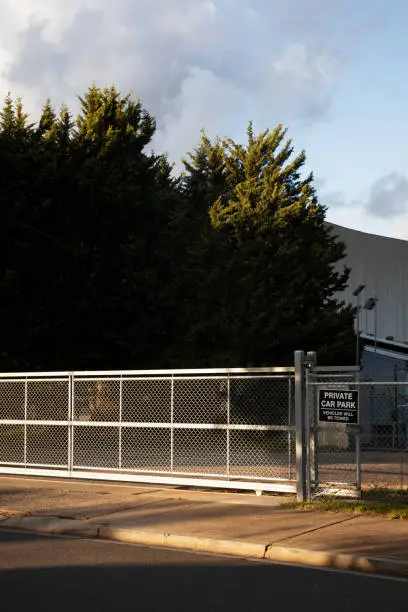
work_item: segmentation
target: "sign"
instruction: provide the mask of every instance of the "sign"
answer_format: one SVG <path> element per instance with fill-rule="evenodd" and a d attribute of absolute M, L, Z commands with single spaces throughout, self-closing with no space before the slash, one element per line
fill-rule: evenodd
<path fill-rule="evenodd" d="M 345 423 L 358 424 L 359 420 L 359 393 L 357 390 L 327 389 L 319 389 L 318 405 L 320 422 Z"/>

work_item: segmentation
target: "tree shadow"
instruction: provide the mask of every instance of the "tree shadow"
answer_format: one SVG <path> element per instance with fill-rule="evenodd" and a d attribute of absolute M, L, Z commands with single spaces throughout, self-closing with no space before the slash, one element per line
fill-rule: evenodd
<path fill-rule="evenodd" d="M 26 611 L 28 606 L 33 610 L 68 612 L 85 610 L 91 612 L 131 610 L 185 612 L 232 610 L 240 612 L 274 609 L 279 606 L 289 610 L 301 609 L 307 612 L 327 612 L 329 604 L 331 612 L 343 612 L 348 609 L 376 612 L 392 608 L 393 602 L 402 602 L 407 593 L 407 583 L 373 578 L 355 574 L 327 572 L 314 569 L 232 560 L 224 558 L 98 542 L 86 542 L 46 537 L 41 544 L 42 558 L 38 558 L 30 568 L 25 566 L 30 559 L 29 554 L 24 556 L 24 542 L 21 540 L 21 566 L 0 571 L 0 591 L 2 595 L 2 609 L 15 612 Z"/>

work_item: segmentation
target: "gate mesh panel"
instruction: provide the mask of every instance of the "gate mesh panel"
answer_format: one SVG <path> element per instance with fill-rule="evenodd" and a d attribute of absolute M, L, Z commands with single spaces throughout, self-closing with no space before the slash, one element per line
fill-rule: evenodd
<path fill-rule="evenodd" d="M 170 429 L 141 428 L 122 428 L 122 445 L 121 450 L 122 468 L 143 471 L 159 471 L 168 472 L 171 468 L 171 433 Z"/>
<path fill-rule="evenodd" d="M 230 383 L 230 423 L 237 424 L 280 425 L 288 425 L 290 418 L 290 392 L 288 380 L 283 378 L 247 378 L 245 379 L 232 379 Z"/>
<path fill-rule="evenodd" d="M 395 490 L 408 489 L 408 385 L 395 382 L 386 382 L 378 384 L 371 384 L 363 381 L 360 386 L 360 400 L 362 415 L 362 449 L 361 453 L 362 471 L 362 485 L 367 489 L 382 489 L 381 493 L 385 495 L 391 494 Z"/>
<path fill-rule="evenodd" d="M 288 480 L 296 479 L 295 468 L 295 433 L 289 435 L 287 431 L 234 431 L 230 431 L 230 474 L 256 476 Z"/>
<path fill-rule="evenodd" d="M 6 425 L 0 424 L 0 463 L 19 463 L 24 464 L 24 425 Z"/>
<path fill-rule="evenodd" d="M 170 422 L 171 416 L 171 380 L 137 380 L 123 380 L 122 395 L 122 421 L 127 422 Z"/>
<path fill-rule="evenodd" d="M 5 420 L 8 419 L 25 419 L 25 381 L 11 381 L 5 380 L 0 382 L 0 418 Z"/>
<path fill-rule="evenodd" d="M 58 381 L 53 380 L 49 381 L 27 381 L 27 420 L 38 420 L 67 421 L 69 417 L 68 394 L 68 381 Z"/>
<path fill-rule="evenodd" d="M 68 427 L 57 425 L 43 425 L 27 425 L 27 464 L 33 464 L 38 466 L 45 465 L 53 465 L 68 468 Z"/>
<path fill-rule="evenodd" d="M 100 379 L 102 380 L 74 380 L 74 419 L 77 420 L 106 422 L 107 421 L 119 421 L 120 393 L 120 381 Z"/>
<path fill-rule="evenodd" d="M 227 435 L 225 430 L 209 430 L 187 429 L 174 430 L 174 471 L 210 474 L 225 474 L 227 461 Z"/>
<path fill-rule="evenodd" d="M 119 429 L 115 426 L 75 426 L 73 438 L 73 467 L 93 468 L 119 468 Z"/>
<path fill-rule="evenodd" d="M 186 379 L 184 380 L 174 380 L 174 422 L 181 423 L 227 423 L 227 379 L 194 380 Z"/>

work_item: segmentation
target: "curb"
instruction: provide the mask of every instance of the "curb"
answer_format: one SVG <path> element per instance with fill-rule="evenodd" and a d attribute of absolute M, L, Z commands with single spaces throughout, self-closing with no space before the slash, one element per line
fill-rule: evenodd
<path fill-rule="evenodd" d="M 98 538 L 99 525 L 93 525 L 87 521 L 43 516 L 12 516 L 1 521 L 0 526 L 3 528 L 58 535 L 72 535 L 90 538 Z"/>
<path fill-rule="evenodd" d="M 281 546 L 273 544 L 266 549 L 265 559 L 276 562 L 292 564 L 296 564 L 329 569 L 355 572 L 401 578 L 408 578 L 408 562 L 391 559 L 369 557 L 323 551 L 317 551 L 306 549 L 300 549 Z"/>
<path fill-rule="evenodd" d="M 98 537 L 102 539 L 152 546 L 167 547 L 175 549 L 181 549 L 204 553 L 220 554 L 245 558 L 264 559 L 266 551 L 266 545 L 258 543 L 235 540 L 227 540 L 194 536 L 171 534 L 149 531 L 143 531 L 130 529 L 107 527 L 100 527 Z"/>
<path fill-rule="evenodd" d="M 167 548 L 178 549 L 202 553 L 219 554 L 249 559 L 264 560 L 273 562 L 346 571 L 408 579 L 408 562 L 393 559 L 377 558 L 314 550 L 287 547 L 277 544 L 264 544 L 239 540 L 232 540 L 182 535 L 134 529 L 118 528 L 97 524 L 93 524 L 88 521 L 55 517 L 15 515 L 0 520 L 0 524 L 3 528 L 47 534 L 72 536 Z"/>

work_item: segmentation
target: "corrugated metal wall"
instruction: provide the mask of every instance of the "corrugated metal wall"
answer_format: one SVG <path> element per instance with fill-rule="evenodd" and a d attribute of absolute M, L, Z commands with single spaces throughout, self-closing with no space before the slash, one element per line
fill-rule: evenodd
<path fill-rule="evenodd" d="M 378 296 L 377 313 L 377 338 L 393 337 L 396 341 L 408 342 L 408 241 L 372 235 L 331 224 L 334 232 L 347 245 L 347 256 L 345 262 L 351 269 L 349 287 L 339 297 L 349 303 L 356 305 L 356 298 L 351 294 L 361 284 L 366 284 L 365 290 L 361 295 L 361 303 L 364 304 L 368 298 Z M 363 333 L 374 334 L 374 311 L 369 312 L 362 310 L 360 321 L 360 328 Z"/>

